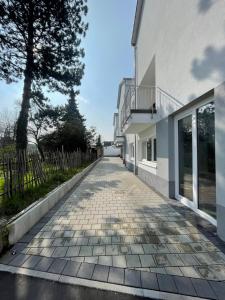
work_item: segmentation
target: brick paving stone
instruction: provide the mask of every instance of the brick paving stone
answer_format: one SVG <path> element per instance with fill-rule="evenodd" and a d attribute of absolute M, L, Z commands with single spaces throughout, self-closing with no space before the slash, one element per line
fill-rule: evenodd
<path fill-rule="evenodd" d="M 160 273 L 170 274 L 195 278 L 206 278 L 216 280 L 225 280 L 225 256 L 222 252 L 225 248 L 224 243 L 215 236 L 216 228 L 204 220 L 204 221 L 193 212 L 178 202 L 168 199 L 164 199 L 126 170 L 118 158 L 108 158 L 103 160 L 92 170 L 69 196 L 61 201 L 36 225 L 15 245 L 18 254 L 29 255 L 38 255 L 46 257 L 57 256 L 82 262 L 97 263 L 110 266 L 114 265 Z M 4 256 L 5 263 L 17 257 Z M 125 256 L 126 266 L 123 259 L 119 258 Z"/>
<path fill-rule="evenodd" d="M 209 281 L 209 283 L 212 288 L 218 299 L 219 300 L 224 300 L 225 290 L 225 283 L 223 282 Z"/>
<path fill-rule="evenodd" d="M 175 279 L 175 284 L 178 290 L 178 293 L 193 296 L 197 296 L 197 294 L 190 278 L 183 277 L 179 276 L 173 276 L 174 281 Z"/>
<path fill-rule="evenodd" d="M 127 268 L 128 267 L 141 267 L 141 264 L 140 259 L 138 255 L 126 255 Z"/>
<path fill-rule="evenodd" d="M 71 246 L 73 247 L 68 247 L 68 249 L 66 253 L 66 257 L 71 257 L 78 256 L 80 251 L 81 246 L 80 248 L 80 246 Z"/>
<path fill-rule="evenodd" d="M 41 259 L 41 257 L 39 256 L 32 256 L 34 255 L 30 256 L 23 264 L 22 267 L 27 268 L 31 268 L 31 269 L 35 267 L 39 262 Z"/>
<path fill-rule="evenodd" d="M 112 260 L 112 256 L 99 256 L 99 258 L 98 263 L 102 265 L 112 266 L 113 265 Z"/>
<path fill-rule="evenodd" d="M 10 265 L 17 267 L 18 267 L 22 266 L 25 261 L 31 256 L 28 255 L 21 254 L 17 255 L 11 262 L 10 260 Z"/>
<path fill-rule="evenodd" d="M 40 261 L 34 266 L 34 269 L 39 271 L 46 272 L 49 268 L 53 262 L 55 260 L 52 258 L 46 257 L 42 257 Z"/>
<path fill-rule="evenodd" d="M 177 288 L 175 284 L 175 282 L 173 278 L 173 276 L 164 274 L 157 274 L 157 277 L 159 285 L 159 289 L 162 291 L 174 293 L 177 293 Z"/>
<path fill-rule="evenodd" d="M 146 289 L 159 290 L 159 287 L 156 274 L 148 272 L 141 272 L 141 284 L 142 288 Z"/>
<path fill-rule="evenodd" d="M 106 255 L 118 255 L 119 254 L 118 245 L 106 245 Z"/>
<path fill-rule="evenodd" d="M 92 256 L 93 251 L 93 247 L 91 246 L 81 246 L 80 249 L 79 256 Z"/>
<path fill-rule="evenodd" d="M 51 257 L 59 258 L 61 257 L 65 257 L 68 249 L 68 247 L 56 247 Z"/>
<path fill-rule="evenodd" d="M 94 246 L 93 249 L 93 255 L 96 256 L 105 255 L 106 252 L 105 247 L 106 246 Z"/>
<path fill-rule="evenodd" d="M 125 256 L 119 255 L 121 256 L 112 256 L 113 262 L 113 266 L 115 267 L 126 268 L 127 264 L 126 266 L 126 261 Z"/>
<path fill-rule="evenodd" d="M 141 263 L 141 266 L 144 267 L 155 267 L 156 265 L 155 263 L 152 255 L 139 255 Z"/>
<path fill-rule="evenodd" d="M 81 263 L 81 265 L 77 275 L 79 277 L 87 279 L 91 279 L 94 269 L 95 265 L 93 264 L 85 263 Z"/>
<path fill-rule="evenodd" d="M 134 254 L 144 254 L 144 251 L 141 245 L 130 245 L 131 253 Z"/>
<path fill-rule="evenodd" d="M 96 265 L 94 269 L 93 276 L 92 275 L 92 280 L 103 281 L 103 282 L 107 282 L 108 278 L 109 271 L 109 267 L 107 266 L 100 265 Z"/>
<path fill-rule="evenodd" d="M 207 280 L 201 279 L 195 279 L 191 278 L 192 283 L 196 291 L 198 297 L 214 299 L 218 299 L 217 298 L 212 288 Z"/>
<path fill-rule="evenodd" d="M 140 287 L 141 287 L 141 273 L 140 271 L 125 269 L 125 280 L 124 284 L 129 286 Z"/>
<path fill-rule="evenodd" d="M 66 260 L 55 258 L 57 259 L 54 259 L 48 270 L 48 272 L 52 273 L 61 274 L 61 273 L 63 270 L 67 262 Z"/>
<path fill-rule="evenodd" d="M 72 261 L 68 261 L 65 266 L 62 272 L 63 275 L 72 276 L 74 276 L 74 278 L 77 274 L 79 270 L 81 263 L 79 262 Z"/>
<path fill-rule="evenodd" d="M 124 269 L 120 268 L 112 267 L 110 267 L 108 278 L 108 282 L 116 284 L 122 284 L 120 285 L 124 284 Z"/>

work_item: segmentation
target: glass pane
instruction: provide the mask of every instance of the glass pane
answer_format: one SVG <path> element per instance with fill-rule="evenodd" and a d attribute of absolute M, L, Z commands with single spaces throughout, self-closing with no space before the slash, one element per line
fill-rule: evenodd
<path fill-rule="evenodd" d="M 215 110 L 214 101 L 201 107 L 197 111 L 197 128 L 198 162 L 198 204 L 200 209 L 212 216 L 216 219 L 216 195 L 215 172 L 215 115 Z"/>
<path fill-rule="evenodd" d="M 154 139 L 154 161 L 157 161 L 157 148 L 156 139 Z"/>
<path fill-rule="evenodd" d="M 143 142 L 142 145 L 142 159 L 146 159 L 147 153 L 146 154 L 147 150 L 147 142 Z"/>
<path fill-rule="evenodd" d="M 152 142 L 150 139 L 147 143 L 147 160 L 150 161 L 152 160 Z"/>
<path fill-rule="evenodd" d="M 190 115 L 178 121 L 178 130 L 179 152 L 179 194 L 192 201 L 193 201 L 193 189 L 192 182 L 193 184 L 192 171 L 192 115 Z"/>

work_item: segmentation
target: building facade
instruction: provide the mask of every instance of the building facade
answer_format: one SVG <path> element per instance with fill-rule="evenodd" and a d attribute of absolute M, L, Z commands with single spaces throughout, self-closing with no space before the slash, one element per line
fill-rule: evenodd
<path fill-rule="evenodd" d="M 220 0 L 169 0 L 138 0 L 137 4 L 132 37 L 132 45 L 134 49 L 135 64 L 134 79 L 124 78 L 119 87 L 117 106 L 117 112 L 114 117 L 115 136 L 114 141 L 121 149 L 122 156 L 127 167 L 135 173 L 142 180 L 165 196 L 177 199 L 217 226 L 219 236 L 225 240 L 225 85 L 225 2 Z"/>

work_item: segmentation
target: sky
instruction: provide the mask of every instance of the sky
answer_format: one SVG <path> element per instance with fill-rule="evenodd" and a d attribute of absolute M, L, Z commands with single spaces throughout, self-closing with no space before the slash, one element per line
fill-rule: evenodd
<path fill-rule="evenodd" d="M 134 74 L 134 57 L 133 50 L 131 46 L 131 38 L 136 4 L 136 0 L 88 0 L 88 4 L 89 10 L 87 18 L 89 25 L 89 29 L 83 42 L 83 46 L 86 54 L 84 60 L 86 66 L 84 75 L 81 86 L 79 87 L 80 93 L 78 101 L 80 111 L 86 119 L 87 127 L 94 126 L 98 133 L 102 135 L 102 140 L 113 140 L 113 113 L 116 112 L 116 107 L 119 82 L 125 77 L 132 77 Z M 15 111 L 16 103 L 21 98 L 22 90 L 22 82 L 6 85 L 2 80 L 0 83 L 0 111 L 6 111 L 11 112 Z M 53 105 L 64 104 L 67 100 L 66 96 L 56 93 L 47 95 Z"/>

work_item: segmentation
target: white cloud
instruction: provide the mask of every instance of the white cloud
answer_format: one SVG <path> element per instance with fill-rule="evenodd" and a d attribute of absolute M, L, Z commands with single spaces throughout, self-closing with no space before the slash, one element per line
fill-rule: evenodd
<path fill-rule="evenodd" d="M 81 103 L 88 104 L 89 102 L 89 100 L 84 97 L 80 95 L 78 95 L 77 98 L 78 102 Z"/>

